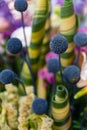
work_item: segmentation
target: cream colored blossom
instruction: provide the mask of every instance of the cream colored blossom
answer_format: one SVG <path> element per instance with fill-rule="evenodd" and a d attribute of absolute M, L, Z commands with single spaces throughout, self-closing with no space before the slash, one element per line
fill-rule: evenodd
<path fill-rule="evenodd" d="M 28 116 L 29 118 L 29 116 L 32 112 L 31 108 L 33 100 L 34 100 L 34 93 L 33 95 L 32 93 L 33 96 L 30 95 L 32 94 L 28 95 L 26 96 L 20 97 L 19 104 L 19 112 L 18 123 L 19 121 L 18 129 L 20 130 L 24 129 L 22 130 L 28 130 L 29 126 Z"/>

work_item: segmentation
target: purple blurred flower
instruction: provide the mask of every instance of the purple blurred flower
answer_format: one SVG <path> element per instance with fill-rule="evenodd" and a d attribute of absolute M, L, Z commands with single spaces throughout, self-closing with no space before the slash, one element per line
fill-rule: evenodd
<path fill-rule="evenodd" d="M 56 3 L 62 6 L 64 5 L 64 0 L 57 0 Z"/>
<path fill-rule="evenodd" d="M 74 10 L 77 15 L 81 15 L 83 11 L 84 7 L 84 6 L 87 2 L 87 0 L 73 0 L 74 8 Z"/>
<path fill-rule="evenodd" d="M 54 84 L 55 82 L 54 75 L 55 74 L 51 73 L 48 72 L 46 76 L 46 80 L 47 80 L 49 84 Z"/>
<path fill-rule="evenodd" d="M 11 25 L 13 21 L 14 20 L 12 15 L 8 7 L 8 5 L 4 0 L 0 0 L 0 17 L 3 17 L 7 19 L 10 23 Z"/>
<path fill-rule="evenodd" d="M 74 4 L 74 10 L 77 15 L 79 15 L 83 12 L 84 2 L 86 1 L 82 0 L 73 0 Z"/>
<path fill-rule="evenodd" d="M 49 52 L 49 54 L 48 52 L 45 58 L 46 62 L 51 59 L 54 58 L 58 59 L 58 55 L 53 52 Z"/>
<path fill-rule="evenodd" d="M 78 32 L 81 32 L 87 34 L 87 26 L 85 26 L 83 27 L 78 29 Z"/>
<path fill-rule="evenodd" d="M 53 73 L 48 72 L 47 68 L 44 68 L 40 70 L 39 69 L 38 76 L 39 77 L 45 80 L 50 84 L 53 84 L 55 82 L 54 75 Z"/>
<path fill-rule="evenodd" d="M 5 41 L 3 37 L 2 33 L 0 33 L 0 53 L 1 55 L 4 51 L 3 46 L 5 42 Z"/>
<path fill-rule="evenodd" d="M 47 76 L 48 70 L 45 68 L 41 69 L 40 69 L 38 73 L 38 77 L 43 78 L 41 79 L 46 79 L 46 74 Z"/>
<path fill-rule="evenodd" d="M 4 39 L 2 33 L 0 33 L 0 45 L 4 45 L 5 40 Z"/>
<path fill-rule="evenodd" d="M 4 37 L 5 37 L 9 38 L 12 32 L 16 29 L 22 25 L 22 24 L 21 20 L 16 21 L 13 17 L 13 15 L 12 15 L 7 3 L 3 0 L 0 0 L 0 17 L 6 19 L 6 20 L 9 24 L 9 28 L 3 31 L 2 32 Z M 3 24 L 2 26 L 4 26 Z"/>
<path fill-rule="evenodd" d="M 86 53 L 87 55 L 87 49 L 85 48 L 80 48 L 80 51 Z M 77 45 L 75 48 L 76 53 L 77 52 L 79 51 L 79 47 Z"/>

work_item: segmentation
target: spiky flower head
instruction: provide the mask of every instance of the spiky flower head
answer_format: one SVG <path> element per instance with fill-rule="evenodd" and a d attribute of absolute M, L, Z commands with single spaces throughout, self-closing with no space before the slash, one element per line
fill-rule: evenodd
<path fill-rule="evenodd" d="M 8 51 L 9 52 L 12 54 L 18 54 L 22 49 L 22 45 L 21 41 L 17 38 L 13 38 L 9 39 L 7 43 L 6 48 Z"/>
<path fill-rule="evenodd" d="M 48 104 L 46 100 L 41 98 L 36 98 L 38 99 L 35 99 L 32 105 L 32 109 L 34 113 L 41 115 L 41 114 L 45 114 L 46 113 L 48 108 Z"/>
<path fill-rule="evenodd" d="M 28 6 L 27 0 L 15 0 L 14 5 L 14 6 L 17 11 L 22 12 L 26 10 Z"/>
<path fill-rule="evenodd" d="M 69 83 L 74 84 L 78 82 L 80 78 L 80 70 L 77 66 L 73 65 L 69 66 L 64 69 L 63 76 L 66 82 Z"/>
<path fill-rule="evenodd" d="M 59 34 L 57 35 L 55 35 L 51 41 L 50 43 L 50 47 L 51 51 L 55 52 L 56 54 L 60 54 L 64 52 L 65 52 L 68 47 L 68 43 L 67 39 L 63 36 Z"/>
<path fill-rule="evenodd" d="M 77 35 L 74 36 L 74 43 L 78 46 L 80 47 L 85 46 L 87 45 L 87 34 L 79 32 L 75 34 Z"/>
<path fill-rule="evenodd" d="M 7 69 L 3 70 L 0 74 L 0 82 L 5 85 L 6 84 L 12 83 L 15 77 L 15 75 L 13 71 L 9 69 Z"/>
<path fill-rule="evenodd" d="M 55 58 L 53 58 L 47 61 L 47 67 L 49 72 L 56 73 L 59 69 L 59 60 Z"/>

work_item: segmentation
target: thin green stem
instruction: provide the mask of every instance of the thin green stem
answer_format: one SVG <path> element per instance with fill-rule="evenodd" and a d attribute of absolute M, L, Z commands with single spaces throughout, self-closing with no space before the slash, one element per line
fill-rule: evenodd
<path fill-rule="evenodd" d="M 26 51 L 28 54 L 28 46 L 26 36 L 25 27 L 24 23 L 23 12 L 21 13 L 21 17 L 23 29 L 24 38 L 25 42 Z"/>
<path fill-rule="evenodd" d="M 83 124 L 85 120 L 85 118 L 87 115 L 87 110 L 84 114 L 84 115 L 81 122 L 80 129 L 78 130 L 83 130 Z"/>
<path fill-rule="evenodd" d="M 27 64 L 30 71 L 31 76 L 32 80 L 32 83 L 34 87 L 34 92 L 36 95 L 36 86 L 33 72 L 31 65 L 30 60 L 28 49 L 27 41 L 26 36 L 24 22 L 23 13 L 21 13 L 22 23 L 23 27 L 23 31 L 25 43 L 26 51 L 27 53 L 24 59 Z"/>
<path fill-rule="evenodd" d="M 59 60 L 60 72 L 62 83 L 63 84 L 64 84 L 62 71 L 61 60 L 60 53 L 59 56 Z"/>
<path fill-rule="evenodd" d="M 35 82 L 34 76 L 30 63 L 30 62 L 29 58 L 26 54 L 25 61 L 27 64 L 30 71 L 31 76 L 32 80 L 32 82 L 34 89 L 34 94 L 38 94 L 36 92 L 36 87 L 37 89 Z"/>
<path fill-rule="evenodd" d="M 77 58 L 77 66 L 79 61 L 80 55 L 80 46 L 78 51 Z"/>
<path fill-rule="evenodd" d="M 24 94 L 27 95 L 25 88 L 25 86 L 22 80 L 20 79 L 16 76 L 15 78 L 18 82 L 19 80 L 19 82 L 22 86 L 24 90 Z"/>

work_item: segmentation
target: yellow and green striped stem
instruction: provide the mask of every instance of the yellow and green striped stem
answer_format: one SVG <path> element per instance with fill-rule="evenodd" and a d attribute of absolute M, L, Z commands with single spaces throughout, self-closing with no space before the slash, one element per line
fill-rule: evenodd
<path fill-rule="evenodd" d="M 50 17 L 49 17 L 46 22 L 47 29 L 45 31 L 45 35 L 42 43 L 40 56 L 39 61 L 39 67 L 42 68 L 45 64 L 45 57 L 48 52 L 49 52 L 49 48 L 50 36 L 50 28 L 51 30 L 50 25 Z"/>
<path fill-rule="evenodd" d="M 50 34 L 51 30 L 51 21 L 50 17 L 51 11 L 51 1 L 49 0 L 49 10 L 46 22 L 45 27 L 45 32 L 44 37 L 42 43 L 40 56 L 39 61 L 39 68 L 42 68 L 45 64 L 45 57 L 46 55 L 49 51 L 50 35 L 51 33 Z"/>
<path fill-rule="evenodd" d="M 71 126 L 71 120 L 70 109 L 70 105 L 68 99 L 68 92 L 66 88 L 62 85 L 58 85 L 60 86 L 57 86 L 56 94 L 52 97 L 52 109 L 51 107 L 52 111 L 52 116 L 54 120 L 54 130 L 62 130 L 60 129 L 68 130 Z"/>
<path fill-rule="evenodd" d="M 34 14 L 33 18 L 32 29 L 31 42 L 29 48 L 28 48 L 30 60 L 32 67 L 32 71 L 33 69 L 34 74 L 36 74 L 38 69 L 38 61 L 40 56 L 41 48 L 42 43 L 45 32 L 45 25 L 47 17 L 48 11 L 48 0 L 43 0 L 45 1 L 39 0 L 37 0 L 36 5 L 35 13 Z M 21 77 L 27 87 L 28 86 L 32 84 L 32 82 L 30 72 L 26 63 L 24 61 L 23 69 L 22 67 Z"/>
<path fill-rule="evenodd" d="M 33 17 L 32 30 L 31 43 L 29 49 L 29 53 L 32 66 L 32 68 L 36 74 L 38 67 L 38 63 L 41 51 L 42 42 L 44 37 L 45 31 L 45 25 L 47 18 L 48 11 L 49 5 L 48 7 L 49 1 L 50 0 L 43 0 L 45 1 L 39 0 L 37 0 L 35 12 Z"/>
<path fill-rule="evenodd" d="M 47 87 L 45 87 L 45 83 L 44 79 L 43 79 L 39 77 L 38 76 L 37 87 L 37 97 L 40 98 L 46 99 L 47 97 Z"/>
<path fill-rule="evenodd" d="M 60 16 L 60 33 L 66 37 L 68 41 L 68 48 L 65 53 L 64 52 L 61 56 L 61 63 L 63 67 L 66 67 L 72 64 L 73 64 L 74 58 L 75 58 L 75 54 L 74 50 L 75 46 L 73 40 L 73 38 L 76 32 L 77 32 L 78 24 L 78 19 L 76 15 L 74 13 L 73 4 L 72 0 L 69 1 L 65 0 L 64 6 L 61 7 Z"/>

